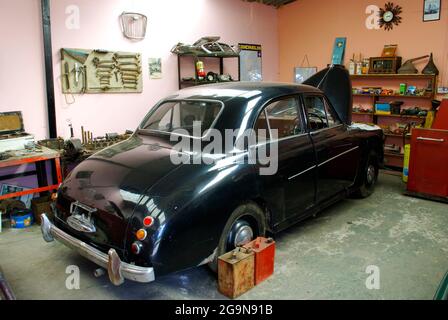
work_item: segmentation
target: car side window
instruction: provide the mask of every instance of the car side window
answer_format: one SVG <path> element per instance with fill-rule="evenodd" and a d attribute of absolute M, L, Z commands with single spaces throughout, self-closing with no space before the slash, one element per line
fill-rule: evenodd
<path fill-rule="evenodd" d="M 338 118 L 334 113 L 334 111 L 330 106 L 328 102 L 329 101 L 324 100 L 325 109 L 326 109 L 327 120 L 329 127 L 333 127 L 338 125 L 342 123 L 340 121 Z"/>
<path fill-rule="evenodd" d="M 272 135 L 276 134 L 278 139 L 284 138 L 292 136 L 297 135 L 303 132 L 302 124 L 301 119 L 298 112 L 298 100 L 293 97 L 284 99 L 278 100 L 268 105 L 265 110 L 267 116 L 270 129 Z"/>
<path fill-rule="evenodd" d="M 324 101 L 322 97 L 314 96 L 304 96 L 304 103 L 308 119 L 309 126 L 311 131 L 315 131 L 323 129 L 328 128 L 328 124 L 326 114 Z"/>
<path fill-rule="evenodd" d="M 304 96 L 304 102 L 307 115 L 308 119 L 309 127 L 311 131 L 315 131 L 339 125 L 340 123 L 339 119 L 333 113 L 331 108 L 325 99 L 321 96 Z"/>

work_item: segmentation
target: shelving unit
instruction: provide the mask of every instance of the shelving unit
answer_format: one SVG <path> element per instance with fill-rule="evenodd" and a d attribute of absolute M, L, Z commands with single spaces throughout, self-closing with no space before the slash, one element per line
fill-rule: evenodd
<path fill-rule="evenodd" d="M 367 74 L 363 75 L 352 75 L 353 88 L 360 87 L 380 87 L 390 89 L 398 90 L 400 83 L 405 82 L 409 85 L 417 85 L 422 88 L 430 88 L 430 92 L 422 96 L 393 94 L 392 95 L 370 94 L 353 94 L 354 105 L 358 104 L 363 99 L 368 99 L 367 103 L 371 112 L 353 112 L 353 122 L 372 123 L 381 126 L 387 126 L 396 123 L 404 124 L 411 123 L 423 123 L 426 117 L 420 117 L 415 115 L 381 114 L 374 113 L 375 104 L 379 102 L 390 102 L 393 100 L 402 100 L 404 103 L 403 108 L 416 105 L 425 110 L 431 110 L 431 100 L 434 99 L 437 85 L 436 81 L 437 77 L 434 75 L 412 74 Z M 400 169 L 403 167 L 403 161 L 404 157 L 403 153 L 398 153 L 389 151 L 385 151 L 385 164 L 389 167 Z M 401 150 L 403 146 L 403 135 L 391 133 L 385 133 L 386 144 L 393 144 L 399 146 Z M 410 135 L 406 135 L 405 139 L 410 139 Z"/>
<path fill-rule="evenodd" d="M 219 73 L 220 75 L 224 74 L 224 61 L 227 59 L 237 59 L 238 79 L 232 81 L 239 81 L 240 77 L 240 55 L 235 55 L 203 54 L 198 55 L 190 54 L 178 54 L 178 77 L 179 89 L 181 89 L 190 86 L 202 85 L 216 83 L 226 81 L 217 81 L 199 80 L 198 77 L 195 64 L 198 60 L 203 59 L 211 59 L 209 58 L 217 59 L 219 64 Z M 189 59 L 193 61 L 194 75 L 192 80 L 182 80 L 182 66 L 185 59 Z M 206 73 L 212 70 L 207 70 L 207 65 L 206 68 Z"/>

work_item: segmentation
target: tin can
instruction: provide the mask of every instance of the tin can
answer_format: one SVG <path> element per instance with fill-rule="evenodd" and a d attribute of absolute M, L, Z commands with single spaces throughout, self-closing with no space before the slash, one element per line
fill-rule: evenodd
<path fill-rule="evenodd" d="M 407 84 L 403 83 L 401 83 L 400 86 L 400 95 L 405 95 L 407 88 Z"/>

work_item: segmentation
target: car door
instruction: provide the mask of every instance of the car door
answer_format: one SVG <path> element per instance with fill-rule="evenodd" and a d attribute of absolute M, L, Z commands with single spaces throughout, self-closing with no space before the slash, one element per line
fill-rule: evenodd
<path fill-rule="evenodd" d="M 317 202 L 324 201 L 353 184 L 355 179 L 358 167 L 360 150 L 358 142 L 351 137 L 346 125 L 342 124 L 337 115 L 328 101 L 323 95 L 315 94 L 304 94 L 303 99 L 309 130 L 315 149 L 317 161 Z"/>
<path fill-rule="evenodd" d="M 272 199 L 273 203 L 283 203 L 283 209 L 276 212 L 282 212 L 275 220 L 279 223 L 289 219 L 295 219 L 315 204 L 315 173 L 316 159 L 310 135 L 307 131 L 302 110 L 299 105 L 301 101 L 298 96 L 290 96 L 270 102 L 259 115 L 255 125 L 258 141 L 265 139 L 271 148 L 277 146 L 278 154 L 278 165 L 277 174 L 270 176 L 260 176 L 266 197 Z M 266 129 L 266 137 L 259 133 L 260 129 Z"/>

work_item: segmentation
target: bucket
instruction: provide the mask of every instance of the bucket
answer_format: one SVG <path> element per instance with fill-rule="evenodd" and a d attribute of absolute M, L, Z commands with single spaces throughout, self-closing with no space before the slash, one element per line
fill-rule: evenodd
<path fill-rule="evenodd" d="M 11 226 L 12 228 L 21 229 L 29 227 L 33 224 L 33 214 L 31 210 L 27 209 L 19 209 L 21 210 L 16 210 L 12 211 L 11 216 Z"/>

